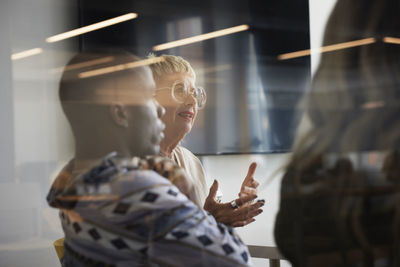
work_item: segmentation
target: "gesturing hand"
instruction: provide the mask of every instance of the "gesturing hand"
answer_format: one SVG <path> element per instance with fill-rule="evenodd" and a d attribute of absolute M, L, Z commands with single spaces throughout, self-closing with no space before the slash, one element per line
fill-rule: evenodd
<path fill-rule="evenodd" d="M 242 183 L 240 191 L 238 195 L 239 197 L 244 196 L 251 194 L 257 195 L 257 188 L 259 184 L 254 178 L 254 174 L 257 167 L 257 163 L 254 162 L 250 164 L 247 175 L 246 176 Z"/>
<path fill-rule="evenodd" d="M 252 204 L 244 205 L 244 204 L 252 202 L 258 196 L 255 194 L 247 194 L 238 198 L 234 201 L 236 202 L 237 208 L 233 208 L 232 202 L 224 203 L 218 203 L 215 199 L 219 184 L 216 179 L 211 187 L 209 194 L 205 202 L 204 209 L 211 213 L 217 221 L 233 227 L 242 227 L 256 220 L 253 218 L 263 212 L 260 208 L 264 205 L 264 201 L 260 200 Z"/>

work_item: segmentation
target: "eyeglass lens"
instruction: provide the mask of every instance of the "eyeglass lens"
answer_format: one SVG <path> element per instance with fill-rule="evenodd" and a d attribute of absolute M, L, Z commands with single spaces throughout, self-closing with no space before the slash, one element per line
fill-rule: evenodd
<path fill-rule="evenodd" d="M 204 107 L 206 99 L 206 95 L 204 89 L 200 87 L 192 88 L 190 88 L 183 83 L 181 82 L 177 82 L 179 83 L 175 83 L 172 89 L 172 93 L 174 97 L 177 101 L 184 102 L 189 95 L 190 94 L 196 99 L 197 103 L 197 105 L 199 109 Z"/>

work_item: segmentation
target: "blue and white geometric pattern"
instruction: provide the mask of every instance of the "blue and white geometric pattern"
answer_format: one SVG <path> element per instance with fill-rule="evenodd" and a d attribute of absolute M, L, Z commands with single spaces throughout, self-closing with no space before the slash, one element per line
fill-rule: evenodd
<path fill-rule="evenodd" d="M 123 262 L 131 266 L 251 266 L 248 250 L 233 229 L 222 224 L 217 223 L 213 217 L 192 202 L 164 177 L 160 176 L 157 172 L 142 168 L 161 163 L 154 159 L 150 162 L 137 159 L 120 161 L 116 158 L 108 157 L 101 166 L 96 166 L 95 171 L 76 177 L 75 182 L 72 187 L 60 194 L 51 203 L 61 209 L 60 216 L 69 249 L 73 251 L 68 257 L 74 256 L 74 265 L 83 266 L 92 259 L 106 264 L 117 265 Z M 102 175 L 98 184 L 95 175 Z M 107 177 L 104 173 L 111 173 L 112 177 Z M 71 199 L 76 199 L 76 203 L 71 204 Z M 102 192 L 95 190 L 101 188 Z M 108 190 L 107 194 L 103 193 Z"/>

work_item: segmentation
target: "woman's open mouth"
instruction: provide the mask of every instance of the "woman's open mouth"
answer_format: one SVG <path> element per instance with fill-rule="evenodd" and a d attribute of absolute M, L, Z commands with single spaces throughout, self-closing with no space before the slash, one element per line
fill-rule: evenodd
<path fill-rule="evenodd" d="M 194 117 L 194 113 L 189 111 L 184 111 L 179 113 L 178 114 L 178 115 L 188 121 L 192 121 L 193 117 Z"/>

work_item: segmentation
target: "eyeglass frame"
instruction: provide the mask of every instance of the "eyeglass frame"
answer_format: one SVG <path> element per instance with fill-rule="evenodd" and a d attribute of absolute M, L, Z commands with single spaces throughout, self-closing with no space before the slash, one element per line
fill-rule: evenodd
<path fill-rule="evenodd" d="M 204 108 L 206 103 L 207 97 L 206 92 L 203 87 L 197 86 L 196 87 L 192 87 L 187 90 L 188 94 L 187 92 L 185 98 L 186 99 L 190 94 L 196 101 L 198 110 L 200 110 Z M 171 95 L 173 99 L 180 103 L 184 103 L 186 101 L 185 100 L 181 101 L 175 96 L 174 91 L 175 86 L 179 83 L 183 83 L 185 87 L 187 87 L 186 86 L 185 82 L 178 80 L 179 81 L 175 81 L 171 87 L 166 87 L 156 88 L 155 91 L 155 96 L 157 93 L 157 91 L 170 90 L 171 90 Z M 198 104 L 200 103 L 195 95 L 196 89 L 200 89 L 203 93 L 199 95 L 203 95 L 204 97 L 203 105 L 201 106 Z M 188 90 L 192 89 L 192 93 L 188 93 L 191 91 Z"/>

